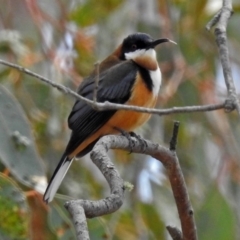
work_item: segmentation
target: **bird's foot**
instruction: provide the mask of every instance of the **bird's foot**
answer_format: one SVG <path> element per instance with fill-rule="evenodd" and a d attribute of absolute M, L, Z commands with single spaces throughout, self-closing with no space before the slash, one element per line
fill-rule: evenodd
<path fill-rule="evenodd" d="M 144 152 L 145 152 L 147 147 L 147 143 L 145 139 L 141 136 L 137 134 L 134 132 L 130 132 L 130 134 L 129 132 L 130 136 L 136 138 L 139 142 L 141 146 L 141 148 L 144 154 Z"/>
<path fill-rule="evenodd" d="M 137 137 L 133 136 L 132 135 L 131 133 L 133 132 L 128 132 L 122 129 L 115 127 L 116 131 L 117 129 L 121 134 L 123 136 L 127 138 L 129 142 L 129 145 L 130 149 L 129 154 L 131 154 L 133 150 L 133 148 L 135 145 L 134 140 L 130 137 L 135 137 L 135 138 Z"/>

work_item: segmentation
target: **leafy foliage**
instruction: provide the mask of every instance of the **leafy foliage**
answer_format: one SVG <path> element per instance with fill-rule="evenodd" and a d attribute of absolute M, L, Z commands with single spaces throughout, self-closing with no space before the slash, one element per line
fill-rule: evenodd
<path fill-rule="evenodd" d="M 202 206 L 200 208 L 196 213 L 197 223 L 199 231 L 199 239 L 217 239 L 221 240 L 228 239 L 235 239 L 235 220 L 233 212 L 229 205 L 220 193 L 216 187 L 211 187 L 206 195 L 205 199 Z"/>
<path fill-rule="evenodd" d="M 3 239 L 7 238 L 8 239 L 27 239 L 29 234 L 28 230 L 29 220 L 29 210 L 24 193 L 22 191 L 11 178 L 7 177 L 0 173 L 0 213 L 1 217 L 0 222 L 0 237 Z"/>
<path fill-rule="evenodd" d="M 82 27 L 85 27 L 96 23 L 103 20 L 103 19 L 107 17 L 110 12 L 115 10 L 120 5 L 124 2 L 123 0 L 119 1 L 120 0 L 98 0 L 100 1 L 89 0 L 82 4 L 72 11 L 70 15 L 70 19 L 72 20 Z"/>

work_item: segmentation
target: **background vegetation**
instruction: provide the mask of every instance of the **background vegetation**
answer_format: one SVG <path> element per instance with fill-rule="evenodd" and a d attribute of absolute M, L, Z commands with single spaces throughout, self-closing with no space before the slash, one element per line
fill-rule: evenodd
<path fill-rule="evenodd" d="M 226 92 L 217 50 L 213 34 L 205 30 L 205 25 L 222 5 L 220 0 L 173 1 L 161 0 L 88 0 L 84 1 L 76 0 L 38 0 L 0 0 L 0 58 L 26 67 L 52 80 L 75 89 L 83 78 L 90 72 L 95 62 L 107 56 L 128 34 L 139 31 L 148 33 L 155 37 L 167 37 L 177 42 L 177 46 L 166 44 L 157 49 L 160 66 L 163 74 L 163 82 L 157 107 L 162 108 L 216 103 L 225 98 Z M 0 239 L 74 239 L 74 230 L 67 212 L 63 207 L 64 202 L 69 198 L 99 199 L 109 192 L 104 180 L 88 156 L 72 165 L 53 203 L 47 206 L 42 202 L 42 193 L 66 145 L 69 135 L 66 119 L 75 100 L 28 76 L 10 68 L 0 67 Z M 162 117 L 154 116 L 139 132 L 143 137 L 167 146 L 171 136 L 173 120 L 179 120 L 181 124 L 178 146 L 178 154 L 196 216 L 199 239 L 203 240 L 216 239 L 220 240 L 239 239 L 240 211 L 240 126 L 238 117 L 235 112 L 228 114 L 222 110 L 209 113 L 198 113 L 171 115 Z M 133 240 L 138 239 L 170 239 L 164 227 L 168 224 L 180 226 L 169 183 L 161 165 L 147 156 L 116 151 L 111 153 L 123 179 L 134 184 L 134 190 L 126 195 L 123 207 L 114 214 L 88 221 L 91 239 Z M 230 54 L 235 82 L 239 92 L 240 86 L 238 80 L 240 71 L 239 67 L 240 33 L 239 29 L 240 13 L 240 2 L 234 1 L 234 15 L 229 22 L 228 31 Z"/>

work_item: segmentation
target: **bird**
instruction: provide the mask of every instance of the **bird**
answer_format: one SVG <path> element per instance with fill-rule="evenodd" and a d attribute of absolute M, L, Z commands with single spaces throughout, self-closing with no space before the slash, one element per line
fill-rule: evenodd
<path fill-rule="evenodd" d="M 98 77 L 97 101 L 101 103 L 107 101 L 113 103 L 146 107 L 151 108 L 155 107 L 161 83 L 161 72 L 157 60 L 155 48 L 158 45 L 165 42 L 174 42 L 167 38 L 162 38 L 154 40 L 149 34 L 139 32 L 128 35 L 122 42 L 111 54 L 95 67 L 91 74 L 82 81 L 77 90 L 78 94 L 88 99 L 93 100 L 96 77 Z M 79 159 L 91 151 L 98 140 L 103 136 L 113 134 L 120 134 L 121 131 L 127 132 L 131 132 L 145 123 L 149 119 L 151 115 L 147 113 L 138 112 L 123 110 L 110 110 L 98 111 L 88 104 L 81 100 L 76 100 L 68 119 L 68 126 L 71 131 L 70 139 L 60 160 L 50 180 L 42 199 L 47 203 L 52 201 L 65 175 L 74 159 Z"/>

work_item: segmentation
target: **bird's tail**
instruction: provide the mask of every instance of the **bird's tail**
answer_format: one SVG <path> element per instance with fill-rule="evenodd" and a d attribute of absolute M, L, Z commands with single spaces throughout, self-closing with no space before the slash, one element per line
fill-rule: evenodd
<path fill-rule="evenodd" d="M 70 158 L 68 157 L 64 154 L 61 159 L 52 176 L 46 190 L 44 194 L 43 199 L 46 203 L 48 203 L 52 201 L 63 179 L 69 168 L 72 162 L 73 158 Z"/>

